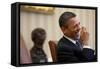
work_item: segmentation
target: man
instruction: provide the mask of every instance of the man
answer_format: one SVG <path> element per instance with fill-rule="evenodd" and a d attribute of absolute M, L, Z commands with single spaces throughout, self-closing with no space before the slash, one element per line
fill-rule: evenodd
<path fill-rule="evenodd" d="M 59 20 L 59 24 L 62 31 L 64 35 L 59 41 L 58 43 L 57 52 L 58 52 L 57 55 L 57 59 L 58 57 L 57 61 L 60 62 L 78 62 L 89 61 L 93 61 L 94 59 L 94 51 L 88 46 L 89 34 L 86 30 L 86 29 L 85 27 L 81 27 L 80 24 L 80 22 L 76 15 L 77 14 L 75 14 L 71 12 L 65 12 L 60 16 Z"/>

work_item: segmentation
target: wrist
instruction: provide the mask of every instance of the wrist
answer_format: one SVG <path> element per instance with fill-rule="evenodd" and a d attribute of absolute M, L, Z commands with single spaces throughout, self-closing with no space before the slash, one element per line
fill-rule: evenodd
<path fill-rule="evenodd" d="M 82 41 L 83 45 L 88 46 L 88 41 Z"/>

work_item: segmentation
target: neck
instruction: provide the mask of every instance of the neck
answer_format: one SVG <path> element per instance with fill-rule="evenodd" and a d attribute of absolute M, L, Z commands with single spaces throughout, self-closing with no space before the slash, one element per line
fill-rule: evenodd
<path fill-rule="evenodd" d="M 37 44 L 33 45 L 38 48 L 43 48 L 43 45 Z"/>
<path fill-rule="evenodd" d="M 73 43 L 76 44 L 76 41 L 72 39 L 71 38 L 64 35 L 64 37 Z"/>
<path fill-rule="evenodd" d="M 68 35 L 64 35 L 66 36 L 73 40 L 75 40 L 70 34 L 66 34 Z"/>

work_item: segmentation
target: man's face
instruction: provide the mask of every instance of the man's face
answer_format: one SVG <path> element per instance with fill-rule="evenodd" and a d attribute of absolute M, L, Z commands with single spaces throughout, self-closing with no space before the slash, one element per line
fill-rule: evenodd
<path fill-rule="evenodd" d="M 78 18 L 76 17 L 74 17 L 70 19 L 69 20 L 67 24 L 66 22 L 67 26 L 65 30 L 65 33 L 63 33 L 71 38 L 76 40 L 79 39 L 80 35 L 80 30 L 81 26 L 80 28 L 80 22 Z"/>

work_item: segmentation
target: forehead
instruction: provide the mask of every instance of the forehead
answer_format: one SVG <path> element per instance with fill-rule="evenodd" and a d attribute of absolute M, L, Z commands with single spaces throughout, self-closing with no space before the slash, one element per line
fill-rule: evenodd
<path fill-rule="evenodd" d="M 69 18 L 68 24 L 71 26 L 73 26 L 79 23 L 80 23 L 80 21 L 78 17 L 74 17 L 70 19 Z"/>

